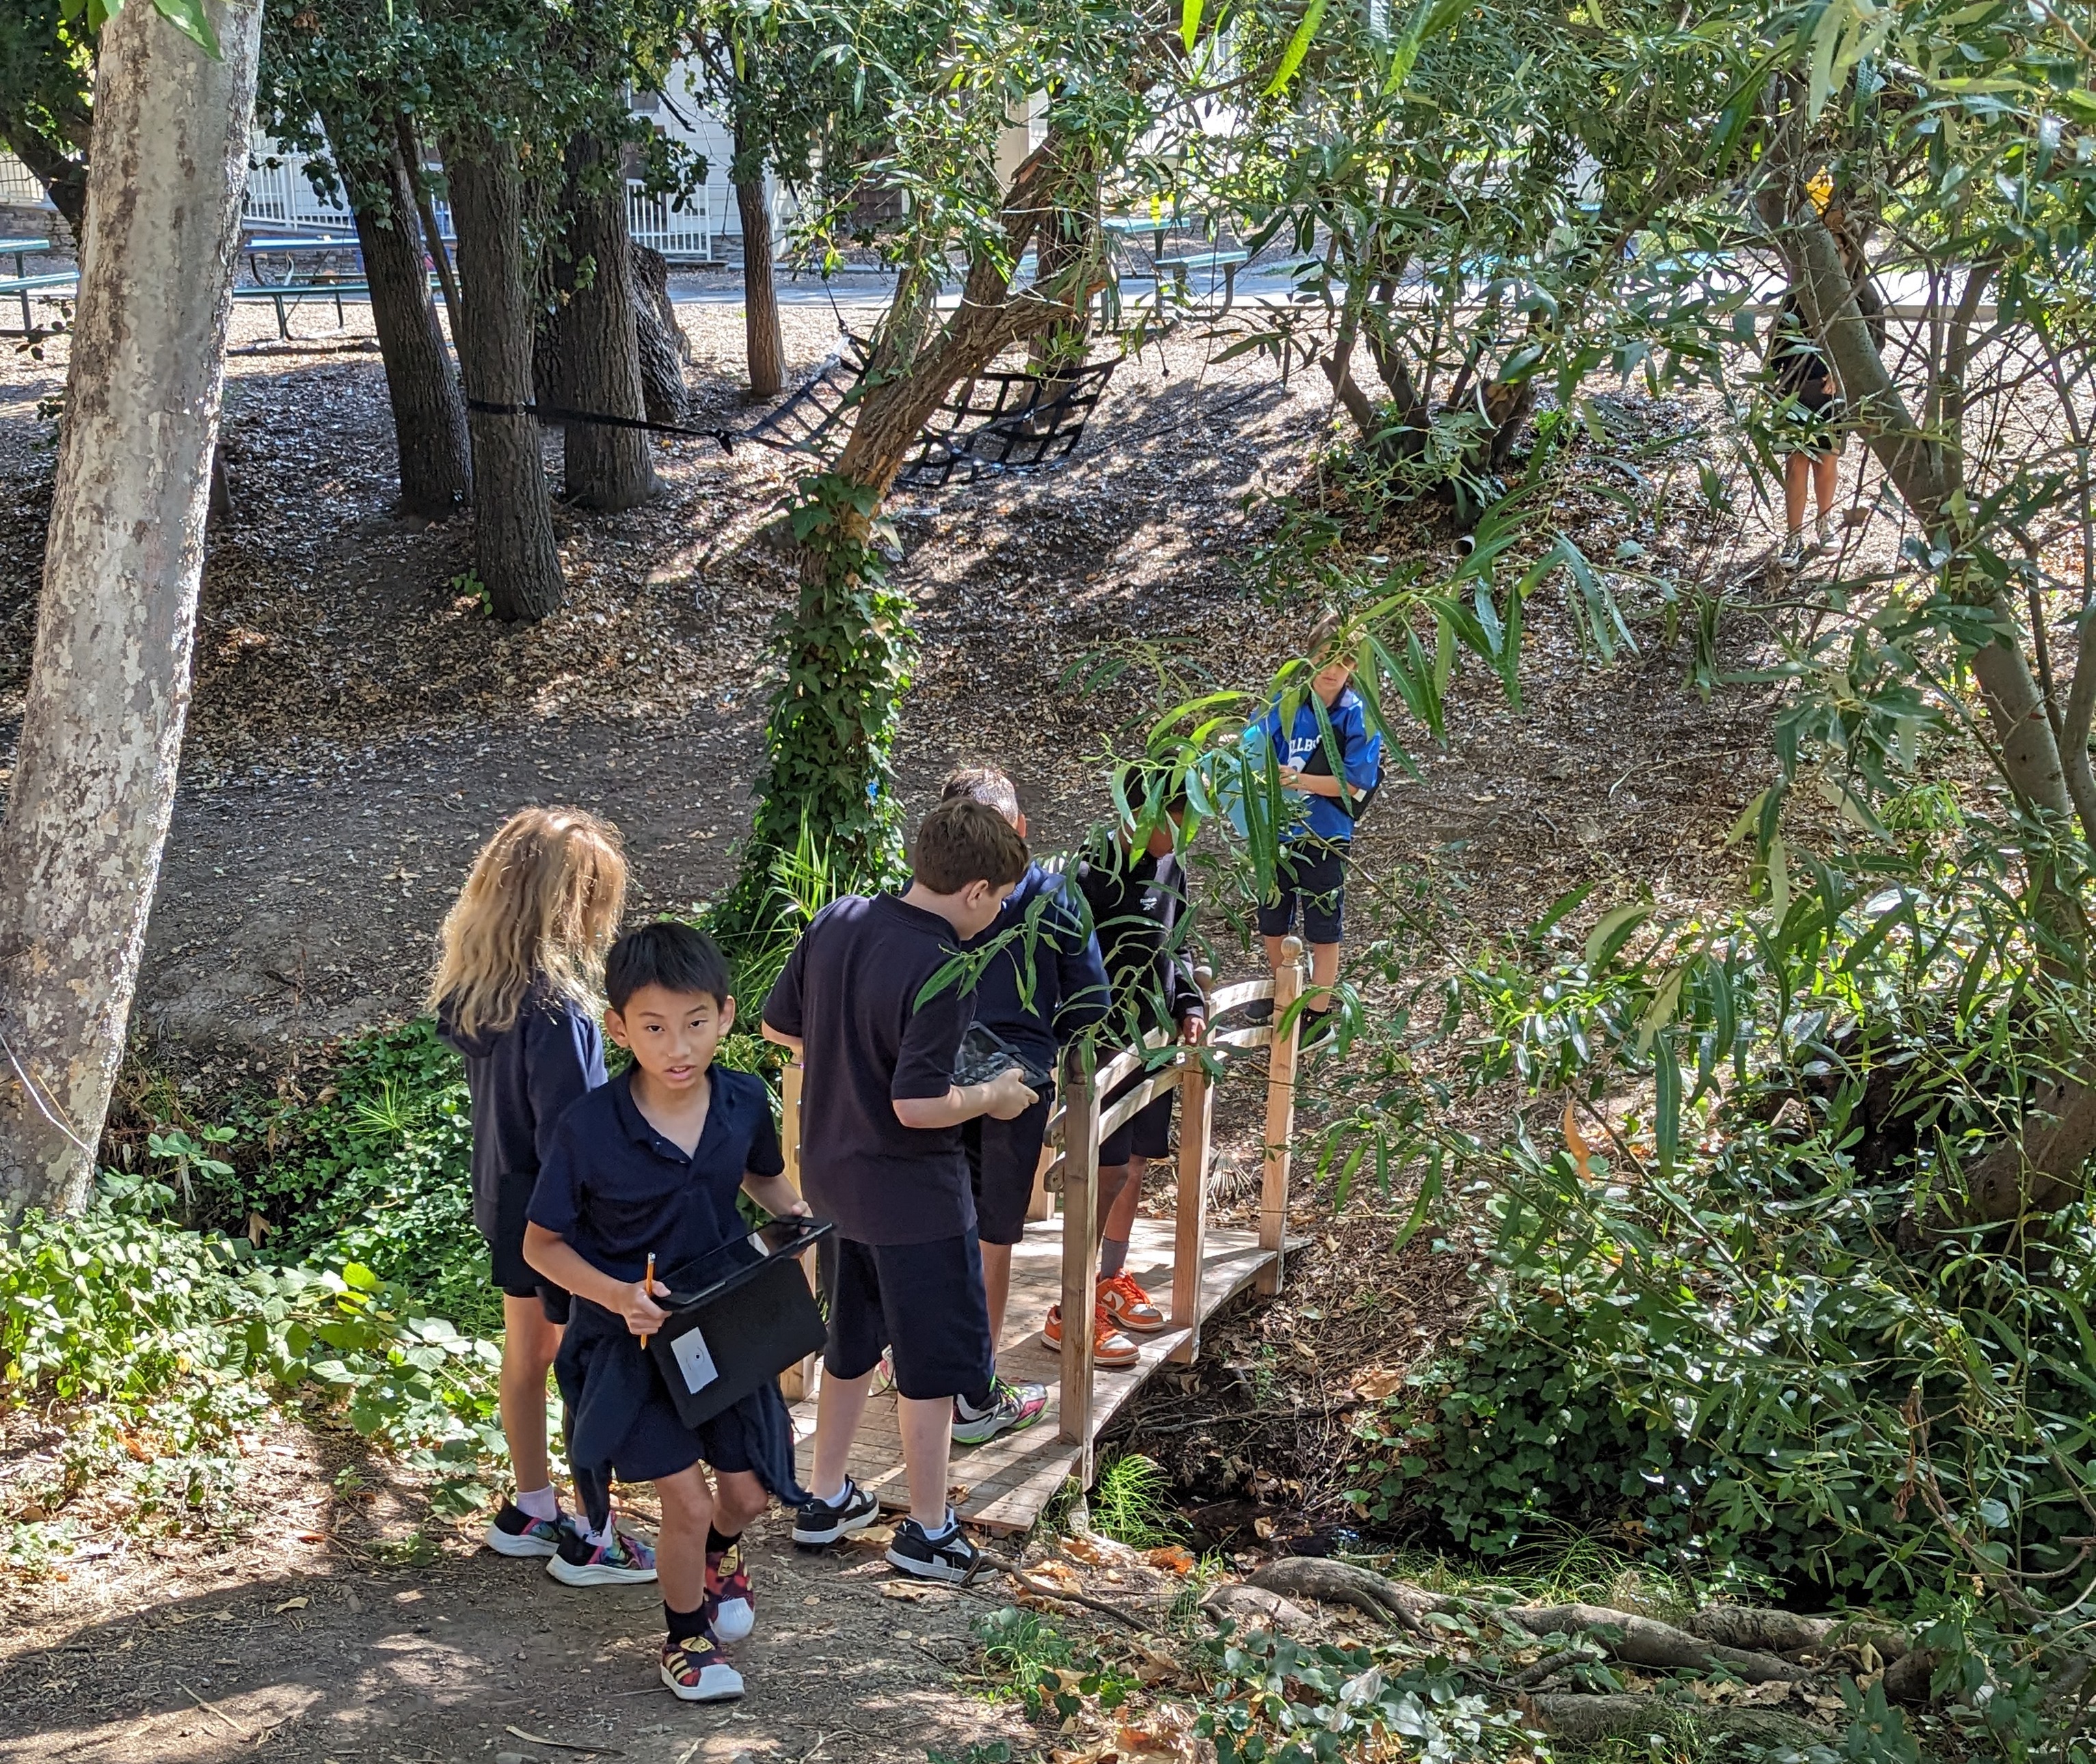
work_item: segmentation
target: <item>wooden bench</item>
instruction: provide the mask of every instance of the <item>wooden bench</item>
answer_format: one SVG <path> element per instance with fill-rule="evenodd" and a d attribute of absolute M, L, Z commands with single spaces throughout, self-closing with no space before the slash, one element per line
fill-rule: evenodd
<path fill-rule="evenodd" d="M 49 296 L 57 289 L 76 290 L 78 280 L 77 271 L 62 271 L 34 275 L 18 274 L 11 277 L 0 277 L 0 297 L 13 296 L 20 300 L 22 315 L 21 335 L 31 335 L 33 330 L 31 298 L 41 294 Z M 19 242 L 7 242 L 11 246 Z"/>
<path fill-rule="evenodd" d="M 234 300 L 268 300 L 274 306 L 281 339 L 289 342 L 288 310 L 308 298 L 333 299 L 337 313 L 338 328 L 346 323 L 342 304 L 344 296 L 369 297 L 369 285 L 362 281 L 265 285 L 235 287 L 232 291 Z"/>

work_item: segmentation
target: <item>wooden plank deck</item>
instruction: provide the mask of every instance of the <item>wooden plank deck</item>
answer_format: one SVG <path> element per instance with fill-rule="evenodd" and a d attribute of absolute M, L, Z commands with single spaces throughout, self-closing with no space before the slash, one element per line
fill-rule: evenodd
<path fill-rule="evenodd" d="M 999 1369 L 1009 1379 L 1046 1383 L 1050 1392 L 1047 1410 L 1033 1426 L 976 1447 L 955 1446 L 950 1479 L 968 1492 L 954 1503 L 963 1519 L 994 1531 L 1023 1531 L 1033 1524 L 1078 1463 L 1081 1447 L 1059 1439 L 1060 1357 L 1041 1340 L 1041 1329 L 1048 1306 L 1059 1299 L 1062 1278 L 1061 1217 L 1028 1226 L 1025 1239 L 1015 1250 L 1007 1323 L 998 1358 Z M 871 1400 L 850 1458 L 850 1474 L 893 1508 L 907 1508 L 894 1396 L 886 1392 Z M 1202 1322 L 1259 1276 L 1273 1257 L 1260 1249 L 1255 1232 L 1208 1228 L 1198 1315 Z M 1093 1426 L 1101 1430 L 1189 1334 L 1182 1328 L 1138 1339 L 1142 1357 L 1133 1368 L 1096 1371 Z M 1172 1218 L 1138 1217 L 1132 1233 L 1128 1267 L 1163 1307 L 1170 1291 L 1175 1230 Z M 802 1479 L 810 1473 L 815 1405 L 812 1396 L 793 1407 Z"/>

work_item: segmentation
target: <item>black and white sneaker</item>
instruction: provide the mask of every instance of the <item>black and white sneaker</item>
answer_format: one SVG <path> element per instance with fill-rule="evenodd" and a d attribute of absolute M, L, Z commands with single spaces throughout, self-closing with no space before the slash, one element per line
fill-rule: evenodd
<path fill-rule="evenodd" d="M 832 1502 L 814 1498 L 797 1509 L 793 1534 L 795 1544 L 814 1548 L 832 1544 L 872 1524 L 879 1513 L 879 1501 L 848 1477 L 844 1492 Z"/>
<path fill-rule="evenodd" d="M 932 1535 L 913 1518 L 899 1523 L 885 1556 L 889 1564 L 917 1578 L 959 1583 L 968 1582 L 980 1565 L 980 1553 L 964 1535 L 950 1507 L 945 1532 Z"/>
<path fill-rule="evenodd" d="M 1273 1019 L 1273 1001 L 1270 997 L 1255 1000 L 1246 1004 L 1242 1009 L 1243 1019 L 1249 1026 L 1262 1026 L 1271 1023 Z"/>
<path fill-rule="evenodd" d="M 561 1541 L 574 1531 L 570 1516 L 560 1513 L 552 1520 L 541 1520 L 507 1500 L 483 1535 L 484 1545 L 498 1554 L 515 1558 L 551 1557 L 557 1554 Z"/>

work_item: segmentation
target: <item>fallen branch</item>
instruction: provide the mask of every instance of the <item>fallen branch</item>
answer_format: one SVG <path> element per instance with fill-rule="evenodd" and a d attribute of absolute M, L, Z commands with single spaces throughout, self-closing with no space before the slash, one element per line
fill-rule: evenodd
<path fill-rule="evenodd" d="M 1631 1695 L 1548 1694 L 1525 1696 L 1519 1701 L 1522 1714 L 1530 1722 L 1557 1737 L 1579 1742 L 1672 1733 L 1686 1727 L 1699 1739 L 1734 1738 L 1798 1748 L 1826 1744 L 1828 1735 L 1798 1718 L 1778 1711 L 1744 1708 L 1700 1708 L 1659 1697 Z"/>
<path fill-rule="evenodd" d="M 1308 1630 L 1315 1621 L 1311 1614 L 1277 1591 L 1247 1584 L 1226 1583 L 1212 1588 L 1200 1600 L 1200 1609 L 1213 1617 L 1226 1617 L 1290 1632 Z"/>
<path fill-rule="evenodd" d="M 1504 1624 L 1513 1623 L 1535 1636 L 1557 1633 L 1589 1634 L 1611 1657 L 1636 1666 L 1701 1671 L 1721 1666 L 1749 1683 L 1797 1682 L 1809 1676 L 1808 1669 L 1769 1653 L 1743 1649 L 1705 1640 L 1670 1625 L 1609 1608 L 1574 1604 L 1539 1607 L 1474 1607 L 1478 1614 Z"/>
<path fill-rule="evenodd" d="M 1003 1571 L 1022 1588 L 1039 1596 L 1071 1602 L 1108 1616 L 1144 1634 L 1155 1636 L 1164 1632 L 1121 1605 L 1079 1592 L 1067 1590 L 1050 1582 L 1037 1579 L 1015 1566 L 1006 1566 Z"/>
<path fill-rule="evenodd" d="M 1316 1557 L 1286 1557 L 1267 1565 L 1250 1577 L 1248 1584 L 1298 1599 L 1310 1598 L 1324 1603 L 1345 1605 L 1382 1621 L 1394 1621 L 1416 1632 L 1421 1628 L 1421 1619 L 1428 1614 L 1448 1609 L 1456 1602 L 1452 1598 L 1350 1565 Z"/>
<path fill-rule="evenodd" d="M 1736 1648 L 1788 1655 L 1869 1644 L 1883 1661 L 1889 1662 L 1906 1654 L 1912 1645 L 1906 1634 L 1889 1625 L 1864 1617 L 1809 1617 L 1786 1611 L 1721 1604 L 1696 1612 L 1684 1626 L 1689 1632 L 1705 1640 Z"/>
<path fill-rule="evenodd" d="M 203 1697 L 182 1681 L 177 1680 L 177 1686 L 202 1710 L 212 1714 L 243 1739 L 251 1737 L 249 1730 L 225 1713 L 213 1702 Z"/>

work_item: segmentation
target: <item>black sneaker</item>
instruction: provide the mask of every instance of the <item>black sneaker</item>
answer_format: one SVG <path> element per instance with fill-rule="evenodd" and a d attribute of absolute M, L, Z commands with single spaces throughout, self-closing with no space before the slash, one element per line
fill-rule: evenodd
<path fill-rule="evenodd" d="M 552 1520 L 542 1520 L 518 1508 L 513 1502 L 506 1502 L 484 1532 L 483 1540 L 487 1548 L 503 1556 L 518 1558 L 550 1557 L 557 1554 L 561 1542 L 574 1529 L 569 1515 L 557 1513 Z"/>
<path fill-rule="evenodd" d="M 963 1399 L 956 1396 L 950 1435 L 954 1444 L 980 1444 L 1005 1431 L 1021 1430 L 1037 1422 L 1046 1408 L 1046 1387 L 1038 1383 L 1013 1384 L 999 1375 L 993 1375 L 985 1407 L 978 1412 Z"/>
<path fill-rule="evenodd" d="M 949 1508 L 947 1531 L 938 1537 L 929 1535 L 915 1518 L 907 1518 L 897 1527 L 885 1558 L 890 1565 L 916 1578 L 960 1583 L 968 1582 L 980 1565 L 980 1553 L 966 1537 Z"/>
<path fill-rule="evenodd" d="M 879 1501 L 849 1478 L 842 1494 L 834 1502 L 813 1499 L 798 1509 L 792 1535 L 796 1544 L 812 1548 L 833 1544 L 871 1525 L 879 1514 Z"/>
<path fill-rule="evenodd" d="M 1273 1000 L 1269 997 L 1254 1000 L 1243 1007 L 1243 1018 L 1248 1025 L 1260 1026 L 1270 1023 L 1273 1017 Z"/>
<path fill-rule="evenodd" d="M 1306 1051 L 1317 1047 L 1332 1039 L 1336 1034 L 1337 1011 L 1330 1009 L 1322 1011 L 1307 1011 L 1303 1013 L 1299 1024 L 1299 1047 Z"/>

